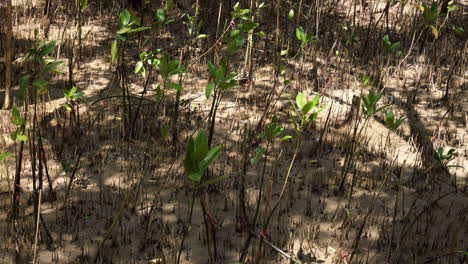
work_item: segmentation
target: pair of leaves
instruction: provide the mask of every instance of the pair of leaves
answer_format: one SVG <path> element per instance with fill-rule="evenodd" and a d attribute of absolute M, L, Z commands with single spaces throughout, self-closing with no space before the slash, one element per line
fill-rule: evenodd
<path fill-rule="evenodd" d="M 445 161 L 447 162 L 452 160 L 455 159 L 456 151 L 457 150 L 452 148 L 448 150 L 446 154 L 444 154 L 444 149 L 441 147 L 439 147 L 437 151 L 436 156 L 440 161 Z"/>
<path fill-rule="evenodd" d="M 69 104 L 70 102 L 83 101 L 82 97 L 84 94 L 84 92 L 77 92 L 77 87 L 73 87 L 69 90 L 65 90 L 64 93 L 64 97 L 66 98 L 67 102 L 65 105 L 65 107 L 69 112 L 73 110 L 73 108 L 71 104 Z"/>
<path fill-rule="evenodd" d="M 296 37 L 301 43 L 301 47 L 304 48 L 307 44 L 318 42 L 319 40 L 316 36 L 311 33 L 306 34 L 303 28 L 301 26 L 296 28 Z"/>
<path fill-rule="evenodd" d="M 234 19 L 249 20 L 249 17 L 246 15 L 250 13 L 250 9 L 241 9 L 240 6 L 239 2 L 238 2 L 234 5 L 233 10 L 232 12 L 231 10 L 231 17 Z"/>
<path fill-rule="evenodd" d="M 19 111 L 17 107 L 13 106 L 12 111 L 12 123 L 16 126 L 16 130 L 10 135 L 13 140 L 26 141 L 28 140 L 28 137 L 24 135 L 25 127 L 26 123 L 25 119 L 21 116 Z"/>
<path fill-rule="evenodd" d="M 394 42 L 392 43 L 388 35 L 387 34 L 383 36 L 382 43 L 384 49 L 387 53 L 391 53 L 394 52 L 400 47 L 401 43 L 399 42 Z"/>
<path fill-rule="evenodd" d="M 206 134 L 204 130 L 200 129 L 195 139 L 191 136 L 188 142 L 186 152 L 186 156 L 184 161 L 184 165 L 185 171 L 189 179 L 197 185 L 200 184 L 203 175 L 208 167 L 218 158 L 222 148 L 221 146 L 216 146 L 210 150 L 208 146 L 208 142 Z"/>
<path fill-rule="evenodd" d="M 295 115 L 291 115 L 293 122 L 295 127 L 296 133 L 302 133 L 303 130 L 308 123 L 317 119 L 320 112 L 324 110 L 327 106 L 326 105 L 314 111 L 311 110 L 316 107 L 318 103 L 320 98 L 319 94 L 316 95 L 309 101 L 306 94 L 301 92 L 296 95 L 295 103 L 291 102 L 293 108 L 295 112 Z M 283 140 L 291 138 L 292 137 L 284 137 Z"/>
<path fill-rule="evenodd" d="M 390 109 L 386 111 L 385 116 L 385 126 L 391 130 L 396 131 L 402 124 L 406 119 L 407 118 L 403 116 L 396 120 L 395 116 L 392 110 Z"/>
<path fill-rule="evenodd" d="M 209 83 L 205 92 L 205 95 L 208 100 L 213 90 L 217 88 L 224 90 L 230 89 L 234 87 L 238 83 L 234 78 L 238 75 L 234 73 L 227 74 L 227 59 L 223 58 L 218 66 L 217 66 L 211 62 L 208 62 L 208 68 L 210 75 L 214 78 L 213 82 Z"/>
<path fill-rule="evenodd" d="M 419 5 L 420 10 L 423 12 L 423 17 L 425 22 L 428 24 L 432 22 L 437 19 L 439 15 L 438 6 L 437 2 L 435 1 L 433 2 L 432 2 L 431 6 L 425 5 L 427 4 L 423 2 L 422 5 Z"/>
<path fill-rule="evenodd" d="M 305 93 L 300 92 L 296 97 L 296 105 L 298 109 L 298 111 L 304 122 L 306 122 L 317 119 L 319 113 L 327 107 L 328 106 L 324 106 L 318 109 L 317 111 L 313 112 L 309 115 L 310 111 L 315 107 L 316 107 L 319 101 L 320 97 L 319 93 L 313 97 L 312 100 L 308 101 L 307 96 Z"/>
<path fill-rule="evenodd" d="M 128 38 L 128 34 L 143 31 L 148 29 L 151 27 L 138 27 L 134 28 L 133 25 L 138 25 L 138 18 L 134 17 L 130 13 L 127 9 L 125 9 L 120 13 L 119 18 L 119 30 L 116 32 L 119 40 L 124 41 Z M 114 40 L 111 47 L 111 52 L 112 62 L 114 65 L 117 55 L 117 40 Z"/>
<path fill-rule="evenodd" d="M 389 107 L 389 105 L 386 105 L 382 107 L 378 108 L 377 109 L 377 105 L 383 95 L 382 93 L 376 93 L 372 90 L 370 90 L 369 94 L 366 96 L 361 96 L 362 106 L 362 108 L 365 114 L 369 117 L 374 115 L 381 111 L 382 111 Z"/>

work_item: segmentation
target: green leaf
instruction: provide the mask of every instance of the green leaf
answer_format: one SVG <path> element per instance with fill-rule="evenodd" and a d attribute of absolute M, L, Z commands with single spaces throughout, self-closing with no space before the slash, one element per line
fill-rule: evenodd
<path fill-rule="evenodd" d="M 117 56 L 117 40 L 114 40 L 112 44 L 111 49 L 112 64 L 115 64 Z"/>
<path fill-rule="evenodd" d="M 208 100 L 210 96 L 215 87 L 216 86 L 212 83 L 209 83 L 205 91 L 205 95 Z"/>
<path fill-rule="evenodd" d="M 133 33 L 143 31 L 151 28 L 149 27 L 139 27 L 137 28 L 131 29 L 127 32 L 129 33 Z"/>
<path fill-rule="evenodd" d="M 390 48 L 390 49 L 392 52 L 399 48 L 401 44 L 400 42 L 396 42 L 392 44 Z"/>
<path fill-rule="evenodd" d="M 262 31 L 258 32 L 254 34 L 260 37 L 265 38 L 267 35 Z"/>
<path fill-rule="evenodd" d="M 198 171 L 199 173 L 198 163 L 195 158 L 195 144 L 193 138 L 194 137 L 190 137 L 187 144 L 186 151 L 186 155 L 184 161 L 184 168 L 186 173 L 190 180 L 195 181 L 200 181 L 201 175 L 197 174 Z"/>
<path fill-rule="evenodd" d="M 218 157 L 220 153 L 223 148 L 220 146 L 216 146 L 207 153 L 205 158 L 200 162 L 199 167 L 203 170 L 204 170 L 214 162 Z"/>
<path fill-rule="evenodd" d="M 238 52 L 243 46 L 245 41 L 244 37 L 240 36 L 238 36 L 228 41 L 227 46 L 228 44 L 227 52 L 229 56 L 231 56 Z"/>
<path fill-rule="evenodd" d="M 391 129 L 393 128 L 395 124 L 394 123 L 394 118 L 395 120 L 394 114 L 392 110 L 387 110 L 385 113 L 385 121 L 386 127 Z"/>
<path fill-rule="evenodd" d="M 259 26 L 261 24 L 253 22 L 250 21 L 248 22 L 238 24 L 238 27 L 243 31 L 247 32 L 253 30 Z"/>
<path fill-rule="evenodd" d="M 143 63 L 142 61 L 138 61 L 136 64 L 135 68 L 134 73 L 138 73 L 143 67 Z"/>
<path fill-rule="evenodd" d="M 216 82 L 217 81 L 221 81 L 223 80 L 226 73 L 226 69 L 227 70 L 225 66 L 223 65 L 219 65 L 216 70 L 215 75 Z"/>
<path fill-rule="evenodd" d="M 306 38 L 306 36 L 304 30 L 304 29 L 300 26 L 296 28 L 296 37 L 299 41 L 304 42 L 305 42 Z"/>
<path fill-rule="evenodd" d="M 326 105 L 322 107 L 317 110 L 317 111 L 310 115 L 309 119 L 312 120 L 316 120 L 318 118 L 318 114 L 326 108 L 329 106 Z"/>
<path fill-rule="evenodd" d="M 116 32 L 118 35 L 122 35 L 128 33 L 131 29 L 131 27 L 127 27 L 129 26 L 125 27 L 124 27 L 119 30 Z"/>
<path fill-rule="evenodd" d="M 208 142 L 205 130 L 202 127 L 199 131 L 195 140 L 195 148 L 194 157 L 197 163 L 202 161 L 206 157 L 208 152 L 209 152 Z"/>
<path fill-rule="evenodd" d="M 125 10 L 121 11 L 119 18 L 119 28 L 122 28 L 128 25 L 130 21 L 130 13 L 127 9 L 123 9 Z"/>
<path fill-rule="evenodd" d="M 294 18 L 295 14 L 294 10 L 292 9 L 291 9 L 288 14 L 288 19 L 291 20 Z"/>
<path fill-rule="evenodd" d="M 205 38 L 209 35 L 203 34 L 198 34 L 196 38 L 199 39 Z"/>
<path fill-rule="evenodd" d="M 220 176 L 210 180 L 208 180 L 202 184 L 197 187 L 199 188 L 203 188 L 209 185 L 213 184 L 229 177 L 230 176 L 223 175 L 225 176 Z"/>
<path fill-rule="evenodd" d="M 16 136 L 16 140 L 23 141 L 27 141 L 28 139 L 28 137 L 24 135 L 18 134 Z"/>
<path fill-rule="evenodd" d="M 80 7 L 81 11 L 85 10 L 88 6 L 88 0 L 81 0 L 80 5 Z"/>
<path fill-rule="evenodd" d="M 252 165 L 254 165 L 258 163 L 262 157 L 265 152 L 265 149 L 260 147 L 257 147 L 255 151 L 256 152 L 254 157 L 250 159 L 251 166 Z"/>
<path fill-rule="evenodd" d="M 172 83 L 166 83 L 166 86 L 170 88 L 174 89 L 180 92 L 184 91 L 183 90 L 183 86 L 178 84 Z"/>
<path fill-rule="evenodd" d="M 296 97 L 296 103 L 300 111 L 301 109 L 302 111 L 302 109 L 307 102 L 307 99 L 305 94 L 301 92 L 300 91 Z"/>
<path fill-rule="evenodd" d="M 53 51 L 55 47 L 56 43 L 55 41 L 50 41 L 52 42 L 48 42 L 45 46 L 44 45 L 41 49 L 40 53 L 38 54 L 38 58 L 42 58 L 41 59 L 46 55 Z"/>
<path fill-rule="evenodd" d="M 12 113 L 14 120 L 13 120 L 15 125 L 17 126 L 21 125 L 21 123 L 16 121 L 21 119 L 20 113 L 17 107 L 15 106 L 13 106 L 12 109 Z"/>
<path fill-rule="evenodd" d="M 72 111 L 72 107 L 68 104 L 66 104 L 64 105 L 67 111 L 70 112 Z"/>
<path fill-rule="evenodd" d="M 165 18 L 165 13 L 163 9 L 158 9 L 155 14 L 156 17 L 158 22 L 160 23 L 164 22 Z"/>
<path fill-rule="evenodd" d="M 433 34 L 435 39 L 438 39 L 439 35 L 437 28 L 434 26 L 432 25 L 430 26 L 432 33 Z"/>
<path fill-rule="evenodd" d="M 57 67 L 63 63 L 63 61 L 57 61 L 59 62 L 55 62 L 47 64 L 42 68 L 42 72 L 45 73 L 51 71 L 55 71 Z"/>
<path fill-rule="evenodd" d="M 292 139 L 292 136 L 288 135 L 285 136 L 280 139 L 280 142 L 282 142 L 286 140 Z"/>
<path fill-rule="evenodd" d="M 210 73 L 213 78 L 216 78 L 216 66 L 210 61 L 208 61 L 208 69 Z"/>
<path fill-rule="evenodd" d="M 13 153 L 10 152 L 6 152 L 8 153 L 1 154 L 0 157 L 0 161 L 6 158 L 7 157 Z"/>

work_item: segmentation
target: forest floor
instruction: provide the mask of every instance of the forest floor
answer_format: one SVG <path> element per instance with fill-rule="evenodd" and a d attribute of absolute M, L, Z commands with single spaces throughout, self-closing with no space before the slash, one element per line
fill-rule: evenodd
<path fill-rule="evenodd" d="M 315 95 L 313 73 L 320 81 L 321 105 L 328 105 L 314 124 L 305 131 L 303 143 L 279 209 L 266 233 L 270 242 L 304 263 L 347 263 L 355 250 L 354 261 L 362 263 L 462 263 L 462 257 L 453 252 L 468 250 L 468 148 L 467 121 L 468 105 L 466 84 L 456 91 L 454 109 L 449 109 L 442 100 L 443 90 L 437 83 L 420 83 L 423 68 L 430 66 L 423 55 L 412 54 L 397 71 L 384 69 L 384 103 L 390 103 L 397 116 L 405 115 L 407 119 L 398 134 L 388 130 L 381 118 L 371 118 L 365 135 L 359 141 L 352 170 L 343 175 L 346 154 L 352 144 L 352 133 L 357 120 L 347 118 L 354 104 L 352 99 L 366 93 L 357 77 L 368 72 L 362 67 L 352 65 L 353 61 L 321 53 L 306 57 L 304 64 L 293 60 L 287 72 L 293 81 L 287 88 L 273 83 L 273 65 L 261 62 L 263 53 L 258 51 L 254 86 L 240 86 L 226 94 L 219 108 L 214 144 L 225 147 L 220 158 L 210 170 L 210 174 L 230 177 L 209 189 L 206 202 L 216 236 L 219 263 L 237 263 L 248 233 L 241 219 L 240 189 L 243 159 L 242 149 L 247 127 L 255 127 L 265 108 L 265 99 L 272 88 L 279 94 L 275 113 L 286 128 L 284 134 L 293 133 L 289 118 L 290 101 L 300 90 Z M 112 23 L 120 10 L 93 14 L 84 27 L 83 57 L 75 63 L 74 76 L 76 86 L 85 93 L 85 102 L 80 107 L 80 125 L 70 125 L 70 118 L 64 107 L 63 89 L 68 85 L 68 74 L 54 76 L 50 86 L 49 97 L 40 107 L 40 126 L 46 152 L 48 172 L 52 180 L 53 191 L 45 187 L 41 207 L 43 224 L 51 235 L 50 240 L 42 228 L 38 254 L 38 263 L 146 263 L 174 263 L 188 216 L 192 187 L 184 175 L 185 140 L 205 123 L 211 104 L 203 95 L 209 76 L 201 62 L 194 64 L 184 78 L 184 100 L 179 121 L 180 144 L 175 146 L 158 136 L 161 123 L 170 126 L 172 102 L 165 104 L 161 116 L 155 116 L 154 105 L 144 104 L 137 125 L 138 136 L 131 140 L 123 140 L 120 101 L 120 93 L 110 61 L 110 46 L 117 26 Z M 15 172 L 14 154 L 0 163 L 0 263 L 15 263 L 15 251 L 20 253 L 21 263 L 31 263 L 35 230 L 32 197 L 32 172 L 29 149 L 26 145 L 21 184 L 21 217 L 15 224 L 16 234 L 7 218 L 10 210 L 12 182 Z M 267 190 L 260 213 L 260 222 L 265 222 L 268 211 L 278 198 L 293 152 L 291 142 L 273 144 L 266 167 Z M 205 263 L 207 259 L 204 218 L 200 204 L 196 202 L 191 228 L 182 253 L 182 263 Z M 57 41 L 57 60 L 67 61 L 67 43 L 74 33 L 67 21 L 59 17 L 50 25 L 49 38 Z M 262 166 L 249 166 L 245 177 L 247 214 L 252 217 L 256 208 Z M 289 259 L 256 240 L 250 248 L 249 263 L 290 263 Z M 13 129 L 9 110 L 0 110 L 0 153 L 17 151 L 18 145 L 9 136 Z M 439 171 L 432 170 L 438 161 L 430 155 L 440 147 L 457 149 L 458 155 L 449 164 L 458 166 Z M 15 27 L 15 39 L 24 40 L 24 46 L 32 45 L 34 24 L 44 24 L 37 17 L 29 20 Z M 136 75 L 130 79 L 132 93 L 141 94 L 143 79 Z M 128 49 L 129 64 L 134 65 L 138 49 Z M 65 193 L 72 174 L 75 178 L 69 197 L 65 201 Z M 406 100 L 416 88 L 418 101 L 409 105 Z M 162 45 L 178 54 L 169 36 Z M 115 230 L 107 232 L 121 209 L 122 213 Z M 342 178 L 346 187 L 344 193 L 339 192 Z M 66 169 L 67 162 L 78 170 Z M 154 93 L 146 97 L 151 103 Z M 175 100 L 171 93 L 168 102 Z M 302 69 L 315 69 L 315 73 Z"/>

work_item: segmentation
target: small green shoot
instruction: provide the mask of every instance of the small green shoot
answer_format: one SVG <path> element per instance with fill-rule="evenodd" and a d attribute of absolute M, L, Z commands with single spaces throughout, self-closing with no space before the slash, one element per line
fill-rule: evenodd
<path fill-rule="evenodd" d="M 392 53 L 394 52 L 400 47 L 401 43 L 399 42 L 392 42 L 389 37 L 388 35 L 384 35 L 383 39 L 382 40 L 382 45 L 386 53 Z"/>
<path fill-rule="evenodd" d="M 202 129 L 200 129 L 195 139 L 192 137 L 189 138 L 187 146 L 185 159 L 184 162 L 184 166 L 187 177 L 193 182 L 196 187 L 200 187 L 201 185 L 202 177 L 207 169 L 218 157 L 222 149 L 222 146 L 217 146 L 209 150 L 207 137 L 205 131 Z M 215 182 L 216 179 L 220 180 L 224 178 L 218 177 L 218 178 L 211 180 L 210 184 Z"/>
<path fill-rule="evenodd" d="M 361 96 L 362 106 L 362 108 L 367 117 L 370 117 L 384 110 L 389 107 L 390 107 L 390 105 L 386 105 L 379 108 L 378 109 L 377 105 L 383 95 L 382 93 L 376 93 L 372 90 L 370 90 L 369 94 L 366 96 Z"/>
<path fill-rule="evenodd" d="M 388 109 L 385 113 L 385 124 L 387 128 L 393 131 L 396 131 L 403 123 L 406 119 L 407 118 L 403 116 L 396 120 L 395 116 L 392 110 L 390 109 Z"/>
<path fill-rule="evenodd" d="M 302 132 L 306 124 L 317 119 L 320 112 L 324 110 L 327 106 L 326 105 L 320 108 L 315 111 L 312 111 L 318 104 L 320 98 L 319 94 L 315 95 L 309 102 L 305 93 L 300 92 L 296 97 L 296 105 L 292 104 L 296 114 L 293 118 L 293 121 L 296 129 L 299 133 Z"/>
<path fill-rule="evenodd" d="M 309 44 L 318 42 L 319 40 L 316 36 L 311 33 L 306 34 L 304 30 L 301 26 L 300 26 L 296 28 L 296 37 L 301 43 L 301 48 L 305 48 Z"/>
<path fill-rule="evenodd" d="M 450 167 L 461 167 L 463 166 L 453 165 L 448 165 L 449 162 L 455 159 L 457 155 L 456 150 L 457 149 L 451 148 L 449 149 L 445 155 L 444 152 L 444 148 L 441 147 L 440 146 L 435 154 L 436 158 L 444 164 L 445 166 Z"/>
<path fill-rule="evenodd" d="M 65 108 L 70 112 L 71 111 L 75 108 L 75 106 L 84 101 L 82 98 L 82 96 L 86 93 L 82 92 L 78 92 L 77 89 L 77 87 L 73 87 L 72 89 L 64 91 L 64 96 L 66 100 Z"/>

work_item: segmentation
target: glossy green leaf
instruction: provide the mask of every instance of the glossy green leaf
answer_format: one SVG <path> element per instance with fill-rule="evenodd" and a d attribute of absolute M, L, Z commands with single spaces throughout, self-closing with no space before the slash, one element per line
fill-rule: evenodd
<path fill-rule="evenodd" d="M 24 135 L 18 134 L 16 136 L 16 140 L 23 141 L 27 141 L 28 139 L 28 137 Z"/>
<path fill-rule="evenodd" d="M 137 27 L 139 28 L 134 28 L 129 30 L 128 33 L 133 33 L 143 31 L 151 28 L 149 27 Z"/>
<path fill-rule="evenodd" d="M 210 180 L 205 181 L 204 183 L 198 186 L 198 188 L 203 188 L 209 185 L 213 184 L 229 177 L 230 176 L 223 175 L 225 176 L 220 176 Z"/>
<path fill-rule="evenodd" d="M 119 28 L 122 28 L 128 25 L 130 21 L 130 13 L 127 9 L 123 9 L 125 10 L 121 11 L 119 18 Z"/>
<path fill-rule="evenodd" d="M 134 72 L 135 73 L 141 72 L 140 71 L 143 67 L 143 63 L 142 61 L 138 61 L 136 64 Z"/>
<path fill-rule="evenodd" d="M 204 170 L 214 162 L 218 157 L 220 153 L 223 148 L 220 146 L 216 146 L 207 153 L 205 158 L 200 162 L 200 168 L 202 168 Z"/>
<path fill-rule="evenodd" d="M 295 14 L 294 10 L 292 9 L 291 9 L 288 14 L 288 19 L 291 20 L 294 18 Z"/>
<path fill-rule="evenodd" d="M 296 37 L 299 41 L 304 42 L 305 42 L 306 38 L 306 36 L 304 30 L 304 29 L 300 26 L 296 28 Z"/>
<path fill-rule="evenodd" d="M 215 87 L 216 86 L 212 83 L 209 83 L 205 91 L 205 95 L 208 100 L 210 96 Z"/>
<path fill-rule="evenodd" d="M 205 130 L 202 127 L 198 132 L 197 136 L 195 140 L 195 159 L 197 162 L 201 162 L 206 156 L 209 151 L 208 142 Z"/>
<path fill-rule="evenodd" d="M 296 97 L 296 104 L 300 111 L 301 109 L 302 111 L 302 109 L 307 102 L 307 99 L 305 94 L 301 92 L 300 91 Z"/>
<path fill-rule="evenodd" d="M 160 24 L 161 23 L 164 22 L 165 18 L 165 13 L 163 9 L 157 9 L 156 13 L 155 14 L 156 18 Z"/>

